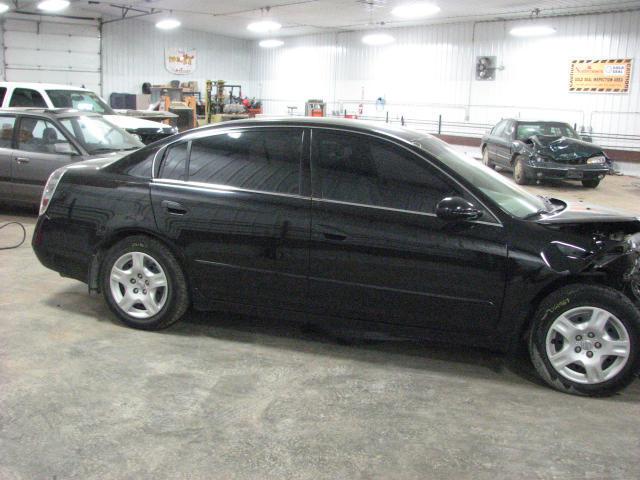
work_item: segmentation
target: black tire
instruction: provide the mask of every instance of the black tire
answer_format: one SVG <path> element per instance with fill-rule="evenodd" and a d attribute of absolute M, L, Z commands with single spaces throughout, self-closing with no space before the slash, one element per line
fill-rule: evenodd
<path fill-rule="evenodd" d="M 590 179 L 588 180 L 582 180 L 582 183 L 583 187 L 588 188 L 597 188 L 600 182 L 600 180 L 596 179 Z"/>
<path fill-rule="evenodd" d="M 165 328 L 176 322 L 184 315 L 189 305 L 189 298 L 188 287 L 182 269 L 174 256 L 167 247 L 155 239 L 141 235 L 124 238 L 108 250 L 101 265 L 100 277 L 101 289 L 107 304 L 113 313 L 125 324 L 134 328 L 146 330 L 157 330 Z M 115 263 L 124 255 L 133 252 L 140 252 L 152 258 L 161 268 L 166 278 L 166 290 L 161 293 L 166 296 L 163 305 L 156 314 L 143 319 L 137 318 L 128 314 L 120 308 L 112 293 L 111 286 L 111 272 Z"/>
<path fill-rule="evenodd" d="M 526 175 L 524 164 L 525 159 L 521 156 L 517 156 L 514 162 L 514 166 L 513 175 L 514 181 L 519 185 L 528 185 L 529 181 Z"/>
<path fill-rule="evenodd" d="M 489 160 L 488 148 L 485 146 L 482 150 L 482 161 L 484 165 L 492 169 L 495 169 L 495 164 Z"/>
<path fill-rule="evenodd" d="M 640 332 L 640 312 L 624 294 L 612 288 L 583 284 L 573 284 L 556 291 L 543 300 L 534 317 L 528 340 L 530 357 L 535 368 L 540 377 L 553 388 L 566 393 L 587 396 L 609 396 L 621 390 L 632 382 L 640 367 L 640 355 L 638 355 L 638 343 Z M 630 346 L 626 364 L 619 372 L 610 378 L 598 383 L 582 383 L 569 379 L 552 365 L 547 354 L 547 335 L 554 321 L 561 315 L 578 307 L 594 307 L 603 309 L 616 316 L 628 334 Z M 589 351 L 585 349 L 581 354 L 589 355 Z M 606 356 L 600 365 L 604 365 L 607 361 Z M 596 347 L 584 347 L 586 348 L 599 348 L 594 343 L 589 342 Z"/>

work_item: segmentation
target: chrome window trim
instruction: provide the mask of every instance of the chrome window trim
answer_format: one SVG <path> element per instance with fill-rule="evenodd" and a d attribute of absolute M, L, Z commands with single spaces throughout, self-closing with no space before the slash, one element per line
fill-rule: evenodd
<path fill-rule="evenodd" d="M 437 214 L 379 206 L 355 203 L 336 200 L 317 198 L 308 196 L 248 189 L 220 184 L 214 184 L 203 182 L 195 182 L 170 179 L 158 178 L 153 180 L 153 184 L 175 187 L 183 187 L 188 189 L 231 192 L 256 194 L 263 195 L 269 195 L 286 198 L 291 198 L 313 202 L 328 203 L 387 211 L 437 218 Z M 480 220 L 470 220 L 465 223 L 474 223 L 500 227 L 504 225 Z"/>
<path fill-rule="evenodd" d="M 364 135 L 384 141 L 388 141 L 414 155 L 426 162 L 445 176 L 479 203 L 493 218 L 494 222 L 483 221 L 479 222 L 473 221 L 469 223 L 481 223 L 491 225 L 503 226 L 503 224 L 495 213 L 482 202 L 476 195 L 445 171 L 435 164 L 428 158 L 404 145 L 407 141 L 395 135 L 373 129 L 377 134 L 337 127 L 310 125 L 303 125 L 285 122 L 280 124 L 270 125 L 233 125 L 217 128 L 205 128 L 201 130 L 192 132 L 161 147 L 154 156 L 152 164 L 152 181 L 169 179 L 161 179 L 156 176 L 156 162 L 159 156 L 164 154 L 167 148 L 179 142 L 186 142 L 205 137 L 226 134 L 234 131 L 261 128 L 294 128 L 314 130 L 319 129 L 337 131 L 343 133 L 348 133 Z M 223 186 L 225 190 L 235 188 L 239 191 L 264 194 L 287 195 L 278 193 L 244 189 L 216 184 L 199 184 L 204 185 L 216 185 L 219 191 Z M 398 209 L 379 206 L 362 204 L 353 204 L 353 205 L 384 209 L 393 211 Z M 430 216 L 435 215 L 430 213 L 406 210 L 406 212 Z M 328 200 L 340 203 L 336 200 L 297 196 L 297 198 L 311 198 L 315 200 Z M 186 181 L 185 184 L 192 184 L 199 183 Z M 312 139 L 309 146 L 312 148 Z"/>

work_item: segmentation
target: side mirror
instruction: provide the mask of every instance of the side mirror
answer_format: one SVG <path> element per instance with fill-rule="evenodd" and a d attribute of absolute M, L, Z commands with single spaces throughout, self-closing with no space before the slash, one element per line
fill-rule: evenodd
<path fill-rule="evenodd" d="M 456 220 L 474 220 L 479 218 L 482 216 L 483 212 L 474 206 L 474 205 L 463 198 L 459 197 L 446 197 L 439 202 L 436 207 L 436 214 L 438 218 L 449 221 Z"/>

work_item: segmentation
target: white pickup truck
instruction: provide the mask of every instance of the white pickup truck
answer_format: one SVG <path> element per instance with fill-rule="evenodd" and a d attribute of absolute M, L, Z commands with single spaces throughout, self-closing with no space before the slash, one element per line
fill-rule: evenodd
<path fill-rule="evenodd" d="M 82 88 L 65 85 L 53 84 L 18 82 L 0 82 L 0 108 L 18 107 L 47 108 L 53 109 L 58 108 L 69 108 L 88 111 L 100 114 L 109 122 L 139 137 L 143 143 L 147 144 L 174 134 L 178 131 L 175 127 L 158 122 L 119 114 L 110 107 L 105 101 L 92 91 Z"/>

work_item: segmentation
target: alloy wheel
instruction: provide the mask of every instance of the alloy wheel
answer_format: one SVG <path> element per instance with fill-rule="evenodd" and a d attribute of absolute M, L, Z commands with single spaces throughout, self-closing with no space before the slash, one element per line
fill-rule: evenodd
<path fill-rule="evenodd" d="M 568 379 L 577 383 L 594 385 L 605 382 L 616 376 L 626 365 L 631 354 L 631 343 L 629 335 L 624 325 L 615 315 L 601 308 L 589 306 L 572 309 L 558 316 L 551 324 L 546 337 L 546 353 L 549 361 L 557 373 Z"/>
<path fill-rule="evenodd" d="M 112 297 L 119 309 L 126 314 L 137 319 L 149 319 L 161 311 L 166 302 L 168 295 L 168 283 L 167 278 L 159 262 L 149 255 L 141 252 L 127 252 L 114 262 L 110 275 L 110 288 Z"/>

